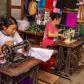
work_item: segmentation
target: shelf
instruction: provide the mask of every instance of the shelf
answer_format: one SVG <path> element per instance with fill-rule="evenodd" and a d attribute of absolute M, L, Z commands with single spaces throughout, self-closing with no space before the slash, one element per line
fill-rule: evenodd
<path fill-rule="evenodd" d="M 31 34 L 39 36 L 43 36 L 43 33 L 41 32 L 37 32 L 25 31 L 19 31 L 27 34 Z"/>
<path fill-rule="evenodd" d="M 80 20 L 77 20 L 77 23 L 84 23 L 84 21 Z"/>
<path fill-rule="evenodd" d="M 75 12 L 76 14 L 78 11 L 78 9 L 65 9 L 64 8 L 63 13 Z"/>

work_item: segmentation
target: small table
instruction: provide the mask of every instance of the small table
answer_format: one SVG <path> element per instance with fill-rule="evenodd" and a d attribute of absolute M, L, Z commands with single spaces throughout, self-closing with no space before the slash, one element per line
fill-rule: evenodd
<path fill-rule="evenodd" d="M 37 76 L 38 68 L 38 64 L 42 61 L 34 58 L 29 58 L 31 59 L 27 60 L 24 62 L 20 64 L 15 67 L 10 67 L 12 66 L 6 67 L 0 67 L 0 73 L 1 73 L 0 77 L 1 75 L 0 79 L 0 84 L 17 84 L 22 80 L 28 76 L 31 76 L 33 80 L 33 82 L 32 80 L 33 84 L 37 84 Z M 6 82 L 4 83 L 1 82 L 2 81 L 2 77 L 3 75 L 5 79 L 8 79 L 2 82 Z"/>
<path fill-rule="evenodd" d="M 80 56 L 80 49 L 82 44 L 84 44 L 84 38 L 80 38 L 82 39 L 79 39 L 76 41 L 72 43 L 66 43 L 63 41 L 57 41 L 56 43 L 58 47 L 59 45 L 58 58 L 58 70 L 61 71 L 62 63 L 63 58 L 65 50 L 64 52 L 63 48 L 65 47 L 66 49 L 66 53 L 67 51 L 66 56 L 65 65 L 65 69 L 64 74 L 61 74 L 62 76 L 68 79 L 70 79 L 70 75 L 68 74 L 70 74 L 70 70 L 71 58 L 72 56 L 76 56 L 79 64 Z"/>
<path fill-rule="evenodd" d="M 28 39 L 31 43 L 40 44 L 40 42 L 41 42 L 43 37 L 43 33 L 41 32 L 37 32 L 25 31 L 20 31 L 18 32 L 22 35 L 20 36 L 23 36 L 24 39 Z"/>

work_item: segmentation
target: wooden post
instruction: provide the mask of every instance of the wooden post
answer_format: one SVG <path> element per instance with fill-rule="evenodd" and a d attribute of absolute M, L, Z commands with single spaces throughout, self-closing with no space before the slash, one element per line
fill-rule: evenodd
<path fill-rule="evenodd" d="M 80 26 L 83 22 L 84 24 L 84 1 L 79 1 L 79 6 L 78 15 L 79 15 L 78 19 L 77 23 L 78 21 L 78 32 L 80 32 Z"/>

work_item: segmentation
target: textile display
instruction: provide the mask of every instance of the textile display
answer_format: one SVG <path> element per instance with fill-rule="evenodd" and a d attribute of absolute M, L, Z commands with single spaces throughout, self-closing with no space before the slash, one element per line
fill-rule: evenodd
<path fill-rule="evenodd" d="M 77 13 L 72 12 L 68 12 L 70 13 L 67 13 L 66 20 L 66 26 L 74 28 L 77 24 Z"/>
<path fill-rule="evenodd" d="M 39 10 L 43 10 L 45 6 L 46 2 L 46 0 L 39 0 L 37 5 L 38 9 Z"/>

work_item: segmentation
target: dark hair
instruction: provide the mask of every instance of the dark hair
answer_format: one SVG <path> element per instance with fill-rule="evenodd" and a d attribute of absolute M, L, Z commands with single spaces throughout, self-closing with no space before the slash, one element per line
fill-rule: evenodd
<path fill-rule="evenodd" d="M 3 30 L 3 26 L 6 26 L 7 27 L 13 24 L 17 24 L 16 25 L 18 28 L 17 22 L 14 17 L 10 16 L 12 17 L 1 17 L 0 20 L 0 30 Z"/>
<path fill-rule="evenodd" d="M 58 13 L 53 13 L 51 14 L 51 18 L 52 20 L 56 19 L 60 19 L 61 17 L 62 16 Z"/>

